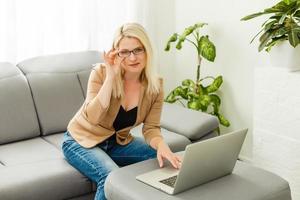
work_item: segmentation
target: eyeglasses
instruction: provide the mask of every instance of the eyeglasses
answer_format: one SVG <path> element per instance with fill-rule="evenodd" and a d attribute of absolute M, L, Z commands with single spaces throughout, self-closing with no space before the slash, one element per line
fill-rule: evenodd
<path fill-rule="evenodd" d="M 141 47 L 139 47 L 132 50 L 133 51 L 126 50 L 122 50 L 118 52 L 118 56 L 124 58 L 129 57 L 131 54 L 132 53 L 135 55 L 139 55 L 144 53 L 145 51 L 145 49 Z"/>

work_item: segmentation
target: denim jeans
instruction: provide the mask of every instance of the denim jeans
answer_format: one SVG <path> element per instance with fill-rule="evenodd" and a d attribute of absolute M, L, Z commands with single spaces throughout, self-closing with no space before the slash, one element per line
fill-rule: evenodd
<path fill-rule="evenodd" d="M 64 135 L 62 146 L 63 153 L 66 159 L 69 163 L 92 181 L 96 183 L 97 187 L 96 195 L 95 196 L 95 200 L 105 200 L 104 187 L 105 180 L 108 175 L 112 170 L 116 169 L 120 166 L 124 166 L 152 158 L 156 158 L 156 151 L 144 142 L 143 139 L 138 138 L 134 138 L 134 140 L 128 144 L 124 146 L 117 143 L 114 135 L 96 146 L 92 148 L 85 148 L 80 145 L 73 139 L 67 130 Z"/>

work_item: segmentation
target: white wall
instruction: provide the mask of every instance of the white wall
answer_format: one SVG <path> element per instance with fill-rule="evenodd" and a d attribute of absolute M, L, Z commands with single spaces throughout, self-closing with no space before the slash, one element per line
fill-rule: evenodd
<path fill-rule="evenodd" d="M 300 95 L 299 91 L 300 79 L 300 71 L 292 73 L 287 72 L 285 68 L 273 67 L 265 67 L 263 68 L 256 68 L 254 78 L 255 82 L 254 113 L 253 150 L 252 163 L 260 167 L 277 174 L 284 178 L 289 182 L 292 193 L 292 199 L 300 199 L 300 113 Z"/>
<path fill-rule="evenodd" d="M 175 12 L 175 0 L 162 0 L 164 1 L 156 0 L 137 0 L 144 3 L 147 2 L 147 9 L 143 11 L 144 19 L 146 19 L 143 24 L 145 24 L 147 30 L 153 42 L 157 60 L 158 70 L 159 74 L 164 78 L 164 84 L 166 93 L 172 89 L 175 85 L 175 81 L 177 80 L 177 74 L 173 73 L 175 68 L 175 59 L 176 57 L 174 53 L 170 52 L 165 52 L 164 50 L 166 42 L 168 39 L 170 34 L 174 32 L 176 23 Z"/>
<path fill-rule="evenodd" d="M 203 29 L 203 33 L 207 33 L 216 46 L 217 52 L 217 56 L 214 63 L 203 60 L 201 70 L 201 77 L 208 75 L 223 75 L 224 82 L 219 93 L 222 100 L 221 112 L 231 121 L 231 127 L 220 129 L 224 133 L 244 127 L 249 127 L 249 132 L 242 151 L 242 156 L 251 158 L 252 154 L 253 107 L 253 85 L 254 68 L 256 67 L 269 65 L 267 53 L 257 51 L 258 43 L 249 44 L 250 40 L 259 30 L 261 24 L 264 20 L 264 17 L 245 22 L 239 20 L 244 16 L 273 5 L 275 1 L 271 0 L 262 1 L 260 0 L 254 0 L 240 1 L 236 0 L 218 1 L 190 0 L 183 1 L 181 0 L 171 1 L 167 0 L 156 4 L 154 19 L 156 22 L 157 35 L 155 36 L 159 49 L 159 59 L 160 73 L 165 77 L 165 84 L 166 94 L 182 82 L 180 81 L 187 78 L 195 79 L 196 71 L 196 53 L 194 47 L 187 43 L 183 46 L 181 52 L 174 49 L 170 52 L 164 52 L 162 50 L 169 36 L 175 31 L 181 34 L 184 28 L 197 22 L 205 22 L 210 25 Z M 173 5 L 174 3 L 174 11 L 172 11 Z"/>

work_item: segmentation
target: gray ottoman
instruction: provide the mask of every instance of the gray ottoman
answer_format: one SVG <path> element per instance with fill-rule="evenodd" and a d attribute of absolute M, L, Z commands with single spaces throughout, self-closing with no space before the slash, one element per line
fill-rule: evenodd
<path fill-rule="evenodd" d="M 191 200 L 291 200 L 291 194 L 288 182 L 276 175 L 267 171 L 254 167 L 251 165 L 244 162 L 238 161 L 232 174 L 199 186 L 173 196 L 146 185 L 136 180 L 135 177 L 138 175 L 158 168 L 158 164 L 156 159 L 152 159 L 132 165 L 118 169 L 108 175 L 105 185 L 105 191 L 106 195 L 109 200 Z"/>

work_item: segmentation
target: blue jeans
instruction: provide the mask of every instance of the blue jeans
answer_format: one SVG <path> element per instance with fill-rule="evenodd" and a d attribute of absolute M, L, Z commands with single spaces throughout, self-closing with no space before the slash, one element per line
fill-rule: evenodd
<path fill-rule="evenodd" d="M 144 142 L 143 139 L 138 138 L 134 138 L 134 140 L 128 144 L 124 146 L 117 143 L 114 135 L 96 146 L 92 148 L 85 148 L 78 144 L 71 136 L 67 130 L 64 135 L 62 146 L 63 153 L 66 159 L 69 163 L 92 181 L 96 183 L 97 187 L 96 195 L 95 196 L 95 200 L 105 200 L 104 187 L 105 180 L 109 173 L 113 170 L 119 168 L 119 166 L 124 166 L 152 158 L 156 158 L 156 151 Z"/>

